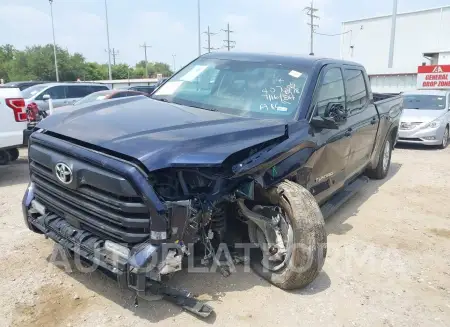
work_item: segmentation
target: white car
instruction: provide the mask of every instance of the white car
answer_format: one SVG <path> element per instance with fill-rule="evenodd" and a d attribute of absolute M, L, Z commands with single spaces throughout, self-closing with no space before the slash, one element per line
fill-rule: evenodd
<path fill-rule="evenodd" d="M 23 131 L 27 125 L 27 116 L 24 99 L 19 88 L 4 87 L 0 87 L 0 165 L 8 164 L 11 161 L 16 160 L 19 156 L 19 152 L 18 148 L 23 145 Z"/>
<path fill-rule="evenodd" d="M 400 123 L 398 143 L 410 143 L 439 146 L 441 148 L 446 148 L 448 144 L 450 119 L 450 92 L 443 90 L 417 90 L 403 93 L 404 104 L 404 108 Z"/>

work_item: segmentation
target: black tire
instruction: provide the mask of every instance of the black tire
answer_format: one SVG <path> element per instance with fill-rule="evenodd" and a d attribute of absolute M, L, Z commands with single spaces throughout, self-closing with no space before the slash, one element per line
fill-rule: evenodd
<path fill-rule="evenodd" d="M 439 146 L 440 149 L 446 149 L 448 145 L 449 133 L 449 127 L 447 126 L 445 130 L 443 138 L 440 145 Z"/>
<path fill-rule="evenodd" d="M 318 205 L 311 193 L 301 186 L 290 181 L 284 181 L 277 185 L 275 190 L 279 195 L 279 201 L 278 205 L 283 209 L 292 228 L 293 234 L 293 241 L 292 252 L 284 267 L 276 271 L 271 271 L 263 267 L 260 261 L 252 261 L 251 264 L 254 271 L 259 275 L 274 285 L 282 289 L 288 290 L 301 288 L 306 286 L 312 282 L 318 275 L 322 268 L 326 257 L 327 247 L 327 237 L 324 220 L 322 214 Z"/>
<path fill-rule="evenodd" d="M 17 160 L 19 157 L 19 150 L 16 148 L 12 148 L 14 149 L 8 149 L 8 151 L 10 155 L 11 159 L 9 160 L 13 161 Z"/>
<path fill-rule="evenodd" d="M 9 152 L 10 151 L 4 150 L 0 150 L 0 165 L 5 165 L 9 164 L 11 160 L 11 156 Z"/>
<path fill-rule="evenodd" d="M 380 180 L 385 178 L 388 174 L 391 162 L 392 152 L 392 137 L 387 137 L 380 152 L 377 166 L 373 169 L 369 169 L 366 171 L 366 175 L 371 178 Z"/>

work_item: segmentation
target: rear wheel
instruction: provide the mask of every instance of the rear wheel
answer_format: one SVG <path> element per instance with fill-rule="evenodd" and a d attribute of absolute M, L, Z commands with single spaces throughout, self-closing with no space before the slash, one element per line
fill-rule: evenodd
<path fill-rule="evenodd" d="M 252 260 L 252 267 L 256 273 L 281 289 L 295 289 L 304 287 L 310 283 L 316 278 L 323 266 L 327 250 L 327 238 L 323 216 L 317 203 L 312 194 L 298 184 L 288 181 L 284 181 L 278 185 L 274 191 L 278 200 L 279 223 L 275 230 L 279 235 L 276 246 L 268 247 L 264 232 L 253 222 L 249 222 L 249 235 L 251 242 L 260 247 L 262 254 L 262 260 Z"/>
<path fill-rule="evenodd" d="M 438 146 L 442 149 L 443 149 L 447 148 L 448 144 L 449 132 L 449 127 L 447 126 L 445 130 L 443 138 L 440 146 Z"/>
<path fill-rule="evenodd" d="M 11 159 L 11 161 L 14 161 L 18 159 L 19 155 L 19 150 L 16 148 L 12 148 L 14 149 L 9 149 L 8 151 L 10 155 Z"/>
<path fill-rule="evenodd" d="M 11 156 L 9 152 L 10 151 L 4 150 L 0 150 L 0 165 L 5 165 L 9 164 L 11 160 Z"/>
<path fill-rule="evenodd" d="M 369 169 L 366 174 L 371 178 L 376 179 L 384 179 L 387 175 L 390 167 L 392 151 L 392 139 L 391 137 L 387 137 L 383 146 L 382 150 L 380 151 L 379 158 L 377 166 L 373 169 Z"/>

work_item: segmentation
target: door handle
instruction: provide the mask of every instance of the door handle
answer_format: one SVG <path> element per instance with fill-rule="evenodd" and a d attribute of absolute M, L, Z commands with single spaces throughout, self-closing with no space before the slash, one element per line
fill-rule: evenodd
<path fill-rule="evenodd" d="M 369 122 L 373 125 L 377 122 L 376 117 L 373 117 L 371 121 Z"/>
<path fill-rule="evenodd" d="M 344 135 L 347 136 L 351 136 L 352 134 L 352 128 L 348 128 Z"/>

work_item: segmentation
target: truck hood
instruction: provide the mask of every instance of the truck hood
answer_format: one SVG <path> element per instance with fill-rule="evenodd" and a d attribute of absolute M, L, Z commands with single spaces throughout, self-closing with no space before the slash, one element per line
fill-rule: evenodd
<path fill-rule="evenodd" d="M 432 121 L 444 115 L 447 111 L 448 110 L 431 110 L 419 109 L 421 110 L 413 109 L 404 109 L 401 118 L 401 122 L 416 122 L 427 123 Z"/>
<path fill-rule="evenodd" d="M 286 131 L 286 122 L 278 120 L 258 119 L 241 117 L 158 101 L 143 96 L 113 100 L 73 107 L 69 109 L 61 109 L 37 124 L 42 129 L 137 159 L 143 163 L 150 171 L 172 166 L 211 166 L 220 165 L 229 155 L 257 144 L 285 135 Z"/>

